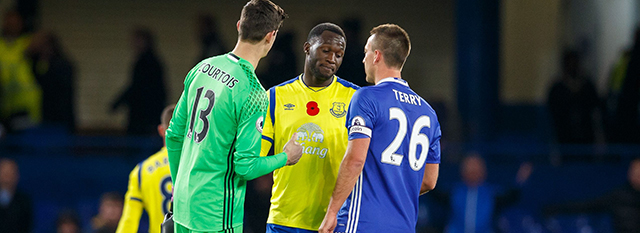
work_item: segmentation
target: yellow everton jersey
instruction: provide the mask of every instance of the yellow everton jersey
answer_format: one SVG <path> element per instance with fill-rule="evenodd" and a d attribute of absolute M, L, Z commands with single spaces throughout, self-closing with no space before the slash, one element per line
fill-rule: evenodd
<path fill-rule="evenodd" d="M 130 174 L 128 190 L 125 196 L 125 201 L 122 215 L 116 233 L 137 232 L 143 208 L 147 213 L 149 217 L 149 233 L 159 233 L 161 224 L 164 218 L 164 214 L 167 213 L 170 207 L 172 186 L 167 151 L 164 147 L 162 149 L 137 165 Z"/>
<path fill-rule="evenodd" d="M 282 152 L 284 146 L 294 133 L 297 133 L 297 140 L 303 147 L 303 155 L 297 164 L 293 166 L 288 166 L 275 170 L 273 174 L 274 181 L 268 223 L 310 230 L 317 230 L 323 220 L 336 180 L 339 168 L 347 146 L 348 136 L 345 124 L 348 107 L 351 97 L 359 87 L 334 75 L 331 85 L 324 87 L 309 87 L 302 80 L 302 75 L 272 88 L 268 91 L 269 99 L 269 107 L 264 122 L 261 155 L 265 157 L 272 149 L 274 154 Z"/>

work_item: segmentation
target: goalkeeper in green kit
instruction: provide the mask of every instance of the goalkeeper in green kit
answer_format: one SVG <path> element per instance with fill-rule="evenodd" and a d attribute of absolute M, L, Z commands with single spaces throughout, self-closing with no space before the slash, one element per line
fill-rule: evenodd
<path fill-rule="evenodd" d="M 240 19 L 237 24 L 238 34 L 238 42 L 232 52 L 203 60 L 188 73 L 185 79 L 183 92 L 177 104 L 166 135 L 166 142 L 171 174 L 174 183 L 173 216 L 176 232 L 242 232 L 246 186 L 246 181 L 262 176 L 286 165 L 294 165 L 300 158 L 303 149 L 295 140 L 295 135 L 285 146 L 283 153 L 265 157 L 260 157 L 262 123 L 268 103 L 266 92 L 258 80 L 254 71 L 260 59 L 267 55 L 275 40 L 278 30 L 286 16 L 282 8 L 268 0 L 252 0 L 243 7 Z"/>

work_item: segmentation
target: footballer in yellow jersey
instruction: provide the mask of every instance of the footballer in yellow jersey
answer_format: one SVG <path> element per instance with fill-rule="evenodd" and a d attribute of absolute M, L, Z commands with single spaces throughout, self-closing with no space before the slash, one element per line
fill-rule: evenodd
<path fill-rule="evenodd" d="M 164 216 L 169 211 L 172 194 L 172 185 L 167 150 L 164 146 L 161 150 L 138 164 L 130 174 L 129 181 L 128 190 L 126 194 L 122 216 L 118 224 L 117 233 L 134 232 L 138 232 L 139 224 L 143 209 L 146 211 L 149 217 L 149 227 L 148 232 L 153 233 L 159 233 Z M 172 115 L 175 105 L 170 105 L 163 110 L 161 119 L 161 123 L 158 127 L 159 134 L 164 138 L 165 133 Z"/>
<path fill-rule="evenodd" d="M 296 166 L 283 167 L 273 172 L 274 184 L 272 190 L 271 206 L 267 223 L 267 232 L 301 232 L 317 230 L 325 214 L 336 180 L 340 164 L 346 150 L 348 133 L 345 124 L 346 114 L 351 97 L 359 87 L 334 75 L 342 61 L 346 45 L 345 35 L 340 27 L 331 23 L 321 23 L 312 29 L 304 45 L 304 51 L 306 55 L 304 73 L 269 90 L 269 107 L 264 122 L 261 155 L 280 153 L 292 134 L 297 132 L 297 140 L 303 147 L 303 155 Z"/>

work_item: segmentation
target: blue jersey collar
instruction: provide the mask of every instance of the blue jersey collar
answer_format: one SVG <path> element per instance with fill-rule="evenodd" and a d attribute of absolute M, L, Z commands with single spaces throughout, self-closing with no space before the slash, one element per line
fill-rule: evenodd
<path fill-rule="evenodd" d="M 384 82 L 393 82 L 398 83 L 404 85 L 408 87 L 409 86 L 407 82 L 404 80 L 400 78 L 392 77 L 388 77 L 379 81 L 376 85 L 378 85 Z"/>

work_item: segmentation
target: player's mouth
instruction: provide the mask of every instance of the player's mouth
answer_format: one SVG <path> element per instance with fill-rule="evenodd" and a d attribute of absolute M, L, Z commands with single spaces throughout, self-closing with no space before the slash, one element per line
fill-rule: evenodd
<path fill-rule="evenodd" d="M 327 66 L 321 65 L 320 64 L 320 68 L 325 70 L 331 73 L 333 73 L 335 69 L 335 68 Z"/>

